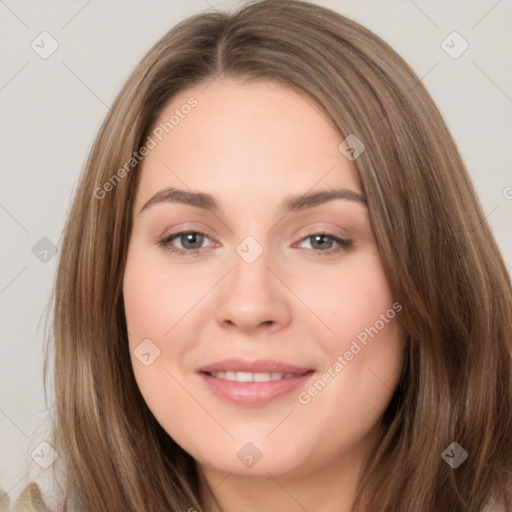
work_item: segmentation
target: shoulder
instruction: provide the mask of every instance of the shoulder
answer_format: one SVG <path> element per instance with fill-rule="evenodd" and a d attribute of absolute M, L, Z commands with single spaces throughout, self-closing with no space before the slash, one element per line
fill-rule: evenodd
<path fill-rule="evenodd" d="M 0 512 L 51 512 L 44 502 L 38 485 L 31 481 L 22 492 L 11 508 L 10 507 L 10 501 L 8 495 L 0 491 Z"/>

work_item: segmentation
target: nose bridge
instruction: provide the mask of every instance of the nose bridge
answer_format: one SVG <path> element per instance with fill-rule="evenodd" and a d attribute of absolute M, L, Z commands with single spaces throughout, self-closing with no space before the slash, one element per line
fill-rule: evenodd
<path fill-rule="evenodd" d="M 245 330 L 252 329 L 263 323 L 282 323 L 287 321 L 288 309 L 286 302 L 285 292 L 282 285 L 270 269 L 272 265 L 271 253 L 254 236 L 247 236 L 236 248 L 233 257 L 233 267 L 227 278 L 222 290 L 218 312 L 218 322 L 223 323 L 233 323 Z"/>
<path fill-rule="evenodd" d="M 254 236 L 248 235 L 235 249 L 236 255 L 233 260 L 234 267 L 231 278 L 231 285 L 238 296 L 247 300 L 253 300 L 259 296 L 261 298 L 265 295 L 269 295 L 272 291 L 272 285 L 269 281 L 269 267 L 271 263 L 270 253 L 267 246 L 264 247 L 263 242 L 258 242 Z"/>

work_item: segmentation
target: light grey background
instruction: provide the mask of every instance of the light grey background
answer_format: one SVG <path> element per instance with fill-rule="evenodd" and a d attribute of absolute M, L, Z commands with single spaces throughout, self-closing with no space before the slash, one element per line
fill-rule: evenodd
<path fill-rule="evenodd" d="M 1 38 L 0 101 L 1 173 L 0 206 L 2 261 L 0 267 L 0 303 L 2 310 L 0 368 L 0 487 L 14 499 L 29 480 L 45 478 L 45 471 L 29 455 L 47 436 L 44 430 L 47 414 L 42 385 L 42 348 L 44 312 L 53 283 L 56 259 L 49 252 L 45 263 L 31 249 L 45 236 L 58 247 L 62 229 L 88 150 L 109 106 L 135 64 L 163 34 L 184 17 L 211 8 L 233 7 L 241 2 L 218 2 L 214 0 L 166 1 L 102 1 L 98 0 L 44 1 L 0 0 L 0 30 Z M 420 77 L 438 105 L 462 153 L 509 268 L 512 261 L 512 177 L 511 173 L 512 111 L 512 4 L 510 0 L 447 1 L 407 0 L 325 0 L 316 2 L 355 19 L 382 37 L 402 55 Z M 455 30 L 470 44 L 467 50 L 455 60 L 445 52 L 440 43 Z M 39 35 L 46 30 L 58 43 L 58 48 L 49 58 L 42 59 L 31 47 L 32 41 L 42 46 Z M 458 49 L 461 43 L 452 37 L 446 44 Z"/>

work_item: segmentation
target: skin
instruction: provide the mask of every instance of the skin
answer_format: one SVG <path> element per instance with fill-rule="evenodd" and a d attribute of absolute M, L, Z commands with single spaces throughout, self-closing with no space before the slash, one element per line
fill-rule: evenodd
<path fill-rule="evenodd" d="M 354 164 L 337 149 L 343 139 L 322 110 L 310 99 L 272 81 L 247 83 L 226 78 L 182 91 L 169 103 L 157 124 L 165 121 L 192 96 L 199 102 L 145 158 L 135 199 L 134 218 L 123 285 L 130 348 L 135 377 L 146 402 L 160 424 L 194 458 L 224 511 L 281 510 L 349 511 L 360 466 L 378 432 L 378 423 L 398 383 L 404 352 L 403 332 L 395 315 L 308 404 L 299 403 L 298 392 L 308 388 L 349 349 L 357 335 L 374 324 L 394 303 L 378 252 L 365 203 L 339 198 L 302 211 L 285 213 L 278 206 L 287 195 L 342 188 L 361 194 Z M 308 385 L 263 406 L 236 405 L 220 399 L 209 390 L 196 372 L 198 366 L 234 356 L 247 359 L 269 358 L 316 370 Z M 151 197 L 169 186 L 212 194 L 219 204 L 219 212 L 179 203 L 159 202 L 139 212 Z M 206 234 L 202 239 L 175 238 L 169 245 L 186 251 L 200 246 L 202 252 L 190 255 L 171 252 L 157 243 L 166 236 L 188 230 Z M 250 234 L 264 250 L 250 265 L 236 253 L 237 246 Z M 146 367 L 133 352 L 147 338 L 160 350 L 160 355 Z M 242 464 L 236 453 L 249 441 L 263 454 L 251 468 Z M 352 242 L 347 248 L 328 238 L 316 244 L 313 233 L 326 233 Z M 208 510 L 217 510 L 208 497 Z"/>

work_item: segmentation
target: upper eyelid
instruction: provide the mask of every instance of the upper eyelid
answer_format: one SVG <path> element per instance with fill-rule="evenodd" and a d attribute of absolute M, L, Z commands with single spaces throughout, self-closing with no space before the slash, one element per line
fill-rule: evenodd
<path fill-rule="evenodd" d="M 203 235 L 211 239 L 215 238 L 200 229 L 186 228 L 181 230 L 173 232 L 167 235 L 164 235 L 160 238 L 171 238 L 183 234 L 195 233 Z M 335 237 L 342 238 L 348 235 L 340 235 L 332 232 L 331 230 L 327 229 L 317 228 L 319 229 L 312 229 L 301 235 L 299 235 L 303 238 L 309 236 L 320 234 L 323 234 Z"/>
<path fill-rule="evenodd" d="M 306 228 L 306 233 L 300 236 L 307 236 L 311 234 L 317 234 L 321 233 L 339 237 L 339 238 L 348 237 L 350 236 L 348 229 L 337 226 L 337 229 L 346 233 L 342 234 L 336 234 L 336 228 L 320 227 L 311 229 L 303 227 L 295 231 L 302 231 Z M 214 236 L 210 236 L 202 227 L 197 228 L 193 227 L 185 227 L 171 233 L 167 235 L 162 235 L 161 238 L 171 237 L 178 234 L 189 233 L 199 233 L 207 236 L 210 238 L 215 238 Z M 206 226 L 209 229 L 207 230 L 216 231 L 207 224 L 200 223 Z"/>

